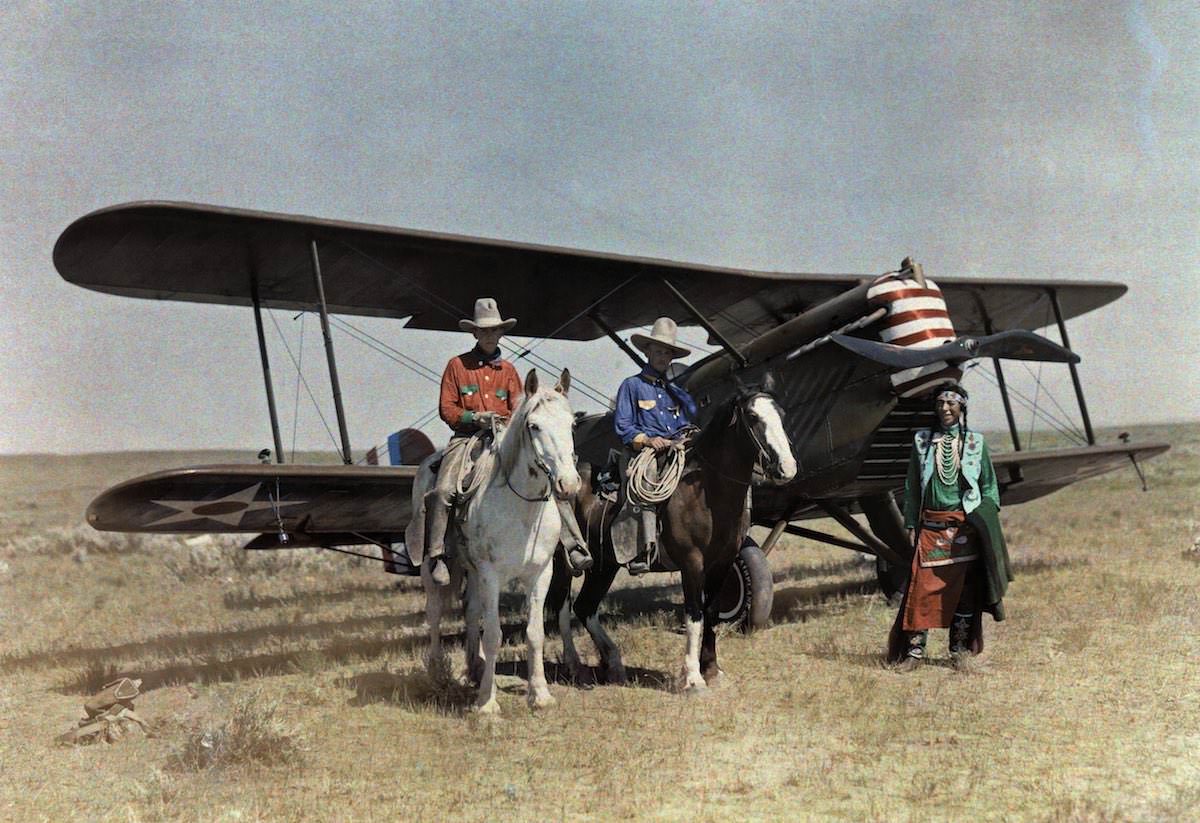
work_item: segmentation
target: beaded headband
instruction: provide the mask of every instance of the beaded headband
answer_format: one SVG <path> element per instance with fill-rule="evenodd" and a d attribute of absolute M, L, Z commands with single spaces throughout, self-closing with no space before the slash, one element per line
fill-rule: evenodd
<path fill-rule="evenodd" d="M 956 392 L 950 390 L 946 390 L 937 395 L 936 400 L 938 401 L 945 400 L 958 403 L 961 406 L 966 406 L 966 398 Z"/>

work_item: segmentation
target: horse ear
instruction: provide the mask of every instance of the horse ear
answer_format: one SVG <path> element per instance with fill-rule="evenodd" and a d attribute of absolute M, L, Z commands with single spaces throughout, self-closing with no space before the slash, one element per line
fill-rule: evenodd
<path fill-rule="evenodd" d="M 536 368 L 532 368 L 527 374 L 524 384 L 524 393 L 528 396 L 535 394 L 538 390 L 538 380 Z"/>
<path fill-rule="evenodd" d="M 764 392 L 773 394 L 776 388 L 776 383 L 773 372 L 768 371 L 765 374 L 762 385 L 762 389 Z"/>
<path fill-rule="evenodd" d="M 555 387 L 555 390 L 565 396 L 568 394 L 570 386 L 571 380 L 569 369 L 564 368 Z"/>

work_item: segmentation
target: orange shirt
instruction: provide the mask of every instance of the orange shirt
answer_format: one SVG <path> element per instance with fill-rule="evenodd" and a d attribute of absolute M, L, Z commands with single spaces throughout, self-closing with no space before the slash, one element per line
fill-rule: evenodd
<path fill-rule="evenodd" d="M 440 417 L 457 433 L 469 433 L 476 430 L 475 416 L 483 412 L 494 412 L 503 417 L 510 416 L 523 390 L 516 369 L 512 364 L 498 356 L 490 361 L 483 361 L 477 348 L 451 359 L 446 366 L 441 382 L 439 409 Z"/>

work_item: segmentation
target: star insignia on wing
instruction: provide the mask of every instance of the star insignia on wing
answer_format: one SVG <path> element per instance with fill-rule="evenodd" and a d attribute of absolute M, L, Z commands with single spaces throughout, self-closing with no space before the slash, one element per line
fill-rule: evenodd
<path fill-rule="evenodd" d="M 296 505 L 308 502 L 297 500 L 287 501 L 255 500 L 262 483 L 260 482 L 239 491 L 233 492 L 220 498 L 207 500 L 151 500 L 154 504 L 173 509 L 174 513 L 165 516 L 147 525 L 164 526 L 199 520 L 209 520 L 233 527 L 238 527 L 246 513 L 286 506 Z"/>

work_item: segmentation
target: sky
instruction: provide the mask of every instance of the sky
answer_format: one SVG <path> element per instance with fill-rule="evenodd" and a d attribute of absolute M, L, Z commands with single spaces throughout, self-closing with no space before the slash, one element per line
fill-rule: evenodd
<path fill-rule="evenodd" d="M 1200 7 L 1190 2 L 999 3 L 807 3 L 338 3 L 204 3 L 4 4 L 0 27 L 0 453 L 262 447 L 272 440 L 251 312 L 247 309 L 112 297 L 67 284 L 53 269 L 52 244 L 69 223 L 94 209 L 138 199 L 181 200 L 751 269 L 881 273 L 913 254 L 929 275 L 1117 280 L 1131 287 L 1126 298 L 1073 322 L 1068 330 L 1097 426 L 1200 418 L 1200 45 Z M 437 397 L 435 384 L 335 330 L 335 343 L 351 442 L 359 450 L 428 417 Z M 316 318 L 270 311 L 267 326 L 285 448 L 334 449 L 336 431 Z M 609 341 L 543 344 L 537 351 L 603 395 L 633 369 Z M 436 370 L 471 342 L 464 335 L 405 330 L 401 321 L 347 318 L 358 327 Z M 1065 366 L 1013 366 L 1006 373 L 1014 387 L 1074 429 L 1080 422 Z M 968 374 L 973 425 L 1003 427 L 1000 406 L 982 369 Z M 448 434 L 436 419 L 425 428 L 437 442 Z M 1018 410 L 1021 429 L 1047 425 Z M 703 332 L 685 328 L 685 340 L 703 345 Z M 599 407 L 580 395 L 576 408 Z"/>

